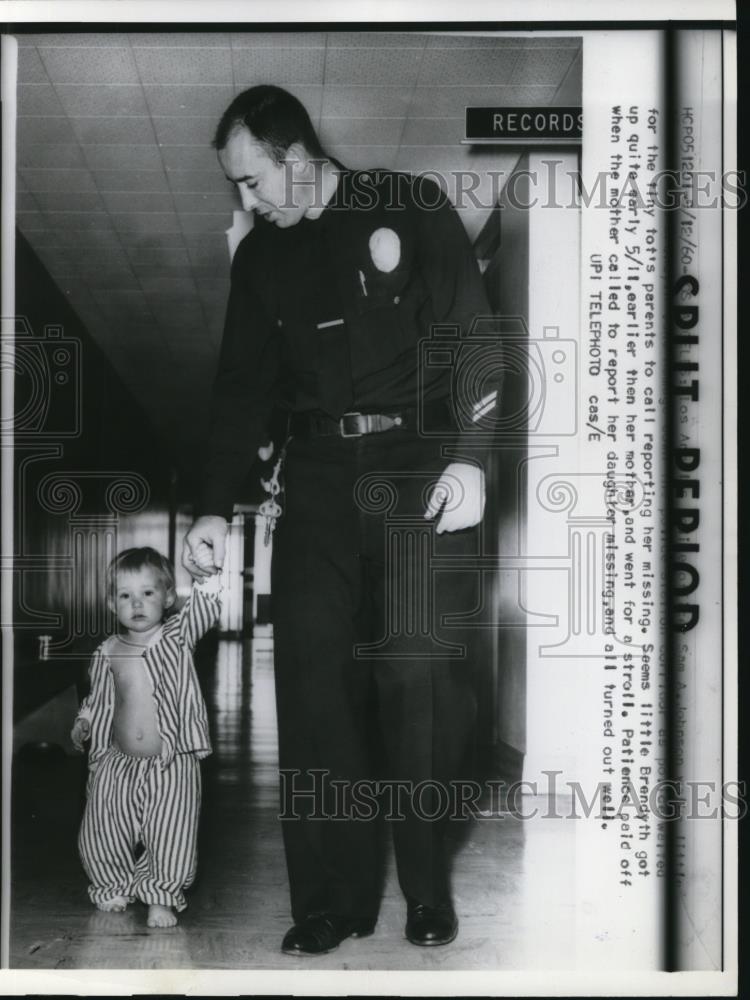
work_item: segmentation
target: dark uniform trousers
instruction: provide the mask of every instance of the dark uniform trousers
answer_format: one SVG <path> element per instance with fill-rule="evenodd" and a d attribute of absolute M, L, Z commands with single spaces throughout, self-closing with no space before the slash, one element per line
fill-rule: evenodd
<path fill-rule="evenodd" d="M 452 459 L 441 456 L 439 440 L 420 438 L 415 431 L 395 430 L 353 438 L 326 437 L 290 439 L 287 450 L 285 511 L 274 535 L 272 592 L 282 800 L 282 825 L 295 922 L 318 910 L 362 918 L 376 917 L 382 890 L 381 826 L 378 818 L 355 818 L 332 792 L 331 780 L 345 787 L 376 778 L 392 786 L 379 813 L 397 803 L 391 822 L 399 882 L 405 895 L 433 906 L 450 895 L 446 836 L 450 800 L 434 788 L 437 781 L 446 788 L 465 771 L 471 748 L 476 705 L 465 649 L 441 616 L 472 611 L 476 601 L 476 572 L 431 568 L 432 556 L 469 556 L 477 552 L 479 529 L 437 535 L 423 516 L 429 490 Z M 327 774 L 323 802 L 298 791 L 313 788 L 313 770 Z M 393 799 L 394 782 L 407 782 L 405 794 Z M 359 643 L 370 644 L 370 649 L 354 652 Z M 424 781 L 419 797 L 411 794 Z"/>

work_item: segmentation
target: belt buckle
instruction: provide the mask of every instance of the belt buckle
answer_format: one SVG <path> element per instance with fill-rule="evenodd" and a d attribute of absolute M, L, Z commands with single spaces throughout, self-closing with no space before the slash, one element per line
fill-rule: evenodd
<path fill-rule="evenodd" d="M 356 431 L 352 433 L 347 433 L 345 429 L 345 424 L 344 422 L 347 417 L 360 417 L 364 415 L 360 412 L 351 412 L 342 415 L 339 419 L 340 436 L 344 438 L 353 438 L 363 436 L 364 432 L 362 431 Z"/>

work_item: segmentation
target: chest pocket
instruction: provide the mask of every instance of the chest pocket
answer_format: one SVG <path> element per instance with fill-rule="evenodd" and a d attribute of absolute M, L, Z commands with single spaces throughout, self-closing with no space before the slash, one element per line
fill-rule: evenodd
<path fill-rule="evenodd" d="M 356 273 L 355 303 L 363 336 L 372 341 L 370 350 L 378 354 L 385 353 L 398 354 L 414 346 L 417 337 L 415 319 L 426 293 L 426 289 L 416 266 L 413 242 L 407 227 L 389 226 L 387 218 L 382 225 L 374 225 L 361 235 L 355 259 Z"/>

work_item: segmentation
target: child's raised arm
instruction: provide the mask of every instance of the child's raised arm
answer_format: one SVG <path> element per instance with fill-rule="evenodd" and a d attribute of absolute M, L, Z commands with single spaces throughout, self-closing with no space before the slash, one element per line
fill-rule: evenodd
<path fill-rule="evenodd" d="M 179 631 L 180 639 L 192 648 L 197 642 L 218 620 L 221 606 L 220 595 L 222 588 L 222 576 L 219 572 L 200 581 L 194 580 L 191 589 L 190 595 L 180 611 L 179 616 Z"/>

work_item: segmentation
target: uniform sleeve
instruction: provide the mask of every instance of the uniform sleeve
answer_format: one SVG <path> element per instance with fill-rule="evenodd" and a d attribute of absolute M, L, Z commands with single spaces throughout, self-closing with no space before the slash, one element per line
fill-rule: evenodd
<path fill-rule="evenodd" d="M 252 233 L 240 245 L 233 260 L 230 291 L 219 363 L 212 394 L 208 455 L 203 469 L 202 484 L 196 515 L 221 515 L 231 520 L 233 506 L 248 475 L 258 449 L 267 436 L 267 425 L 277 394 L 280 364 L 279 337 L 254 284 L 260 280 L 253 272 L 251 247 Z"/>
<path fill-rule="evenodd" d="M 458 353 L 452 383 L 453 404 L 459 417 L 461 447 L 466 446 L 467 457 L 472 454 L 481 459 L 487 450 L 487 435 L 495 425 L 493 418 L 500 415 L 503 383 L 502 341 L 492 333 L 497 328 L 470 240 L 457 211 L 434 182 L 426 178 L 417 178 L 413 188 L 418 236 L 417 260 L 421 273 L 430 293 L 435 320 L 441 324 L 458 327 L 461 339 L 471 338 Z"/>
<path fill-rule="evenodd" d="M 218 620 L 220 612 L 220 594 L 222 590 L 221 574 L 215 574 L 202 581 L 194 581 L 188 598 L 179 613 L 178 631 L 181 641 L 191 649 L 206 632 L 215 625 Z"/>

